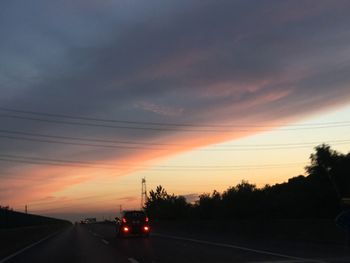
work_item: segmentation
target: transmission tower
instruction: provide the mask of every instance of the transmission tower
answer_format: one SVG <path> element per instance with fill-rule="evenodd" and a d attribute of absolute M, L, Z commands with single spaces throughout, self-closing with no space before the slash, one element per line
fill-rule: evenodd
<path fill-rule="evenodd" d="M 142 182 L 141 195 L 141 209 L 143 209 L 148 198 L 147 195 L 146 180 L 145 178 L 142 178 Z"/>

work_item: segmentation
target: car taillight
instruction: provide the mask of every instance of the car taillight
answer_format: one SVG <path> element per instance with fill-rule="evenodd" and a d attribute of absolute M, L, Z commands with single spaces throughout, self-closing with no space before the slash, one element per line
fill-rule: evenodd
<path fill-rule="evenodd" d="M 126 223 L 127 222 L 126 218 L 122 218 L 122 223 Z"/>
<path fill-rule="evenodd" d="M 148 226 L 144 226 L 143 230 L 144 228 L 144 231 L 149 231 L 149 227 Z"/>
<path fill-rule="evenodd" d="M 129 230 L 129 228 L 128 227 L 124 227 L 123 230 L 124 232 L 128 232 Z"/>
<path fill-rule="evenodd" d="M 145 219 L 145 222 L 149 222 L 149 218 L 147 216 Z"/>

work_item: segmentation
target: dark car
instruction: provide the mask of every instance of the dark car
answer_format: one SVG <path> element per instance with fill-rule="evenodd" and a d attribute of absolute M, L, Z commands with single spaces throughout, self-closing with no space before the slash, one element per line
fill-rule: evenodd
<path fill-rule="evenodd" d="M 116 218 L 116 233 L 118 237 L 121 237 L 131 235 L 139 235 L 147 237 L 149 236 L 150 230 L 149 219 L 144 211 L 135 210 L 133 211 L 126 211 L 122 212 L 122 219 Z"/>

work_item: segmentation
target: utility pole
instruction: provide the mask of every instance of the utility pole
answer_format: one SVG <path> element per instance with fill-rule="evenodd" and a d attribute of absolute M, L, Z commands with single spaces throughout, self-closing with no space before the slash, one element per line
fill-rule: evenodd
<path fill-rule="evenodd" d="M 28 209 L 26 208 L 28 208 L 26 204 L 25 206 L 25 213 L 27 214 L 28 213 Z"/>
<path fill-rule="evenodd" d="M 148 199 L 147 195 L 146 180 L 145 178 L 142 178 L 141 196 L 141 209 L 143 209 L 145 204 L 146 203 Z"/>

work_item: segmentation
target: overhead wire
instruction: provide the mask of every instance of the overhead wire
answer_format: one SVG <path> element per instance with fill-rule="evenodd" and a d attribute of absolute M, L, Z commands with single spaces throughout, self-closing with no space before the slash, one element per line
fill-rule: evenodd
<path fill-rule="evenodd" d="M 54 140 L 44 139 L 40 139 L 24 137 L 7 135 L 0 135 L 0 138 L 2 138 L 14 140 L 21 140 L 34 142 L 49 143 L 57 144 L 70 145 L 78 146 L 99 147 L 105 148 L 124 149 L 130 149 L 137 150 L 141 149 L 156 150 L 166 150 L 163 148 L 146 147 L 138 146 L 129 146 L 121 145 L 93 144 L 86 143 L 72 142 Z"/>
<path fill-rule="evenodd" d="M 48 143 L 68 145 L 79 146 L 97 147 L 117 149 L 121 149 L 138 150 L 142 149 L 163 151 L 171 149 L 169 146 L 173 147 L 177 147 L 177 149 L 182 150 L 181 146 L 188 146 L 185 144 L 180 144 L 162 145 L 167 148 L 157 146 L 155 147 L 142 146 L 145 144 L 139 145 L 135 141 L 135 145 L 120 145 L 121 143 L 116 141 L 100 139 L 76 137 L 32 133 L 4 130 L 0 130 L 0 138 L 15 140 L 21 140 L 33 142 Z M 316 144 L 331 143 L 334 145 L 341 145 L 350 143 L 350 140 L 326 140 L 328 141 L 292 143 L 270 144 L 266 144 L 222 145 L 210 145 L 211 149 L 203 149 L 203 146 L 198 146 L 196 150 L 205 152 L 208 151 L 235 151 L 258 150 L 273 150 L 307 148 Z M 10 134 L 24 134 L 26 137 L 14 135 L 14 136 Z M 98 142 L 109 142 L 111 144 L 98 144 Z M 83 143 L 79 141 L 85 141 L 91 143 Z M 97 142 L 96 144 L 90 142 Z"/>
<path fill-rule="evenodd" d="M 116 144 L 132 144 L 149 145 L 153 146 L 153 145 L 174 146 L 178 146 L 178 144 L 163 143 L 151 142 L 138 142 L 134 141 L 116 140 L 107 139 L 95 138 L 87 138 L 70 136 L 54 135 L 45 134 L 19 131 L 9 130 L 4 130 L 0 129 L 0 133 L 15 134 L 30 136 L 37 137 L 53 138 L 58 139 L 72 140 L 94 142 L 100 142 Z"/>
<path fill-rule="evenodd" d="M 111 119 L 97 118 L 71 115 L 65 114 L 50 113 L 34 111 L 23 110 L 4 107 L 0 107 L 0 111 L 11 112 L 25 114 L 36 115 L 41 116 L 62 118 L 79 120 L 92 121 L 102 122 L 119 123 L 139 125 L 167 126 L 175 126 L 211 128 L 221 127 L 225 128 L 240 127 L 280 127 L 281 125 L 298 126 L 312 126 L 329 125 L 350 124 L 350 121 L 334 122 L 313 123 L 303 124 L 293 124 L 291 125 L 286 123 L 282 123 L 273 125 L 255 125 L 251 124 L 247 125 L 237 124 L 239 125 L 231 124 L 201 124 L 179 123 L 172 123 L 139 121 L 134 121 Z"/>
<path fill-rule="evenodd" d="M 173 171 L 171 170 L 179 171 L 188 170 L 188 171 L 211 170 L 216 170 L 214 171 L 223 170 L 257 169 L 266 168 L 274 168 L 290 166 L 296 166 L 304 163 L 293 163 L 271 164 L 261 164 L 239 165 L 152 165 L 148 165 L 120 164 L 114 165 L 103 163 L 91 162 L 76 160 L 78 161 L 60 159 L 46 158 L 39 157 L 23 156 L 4 154 L 0 154 L 0 161 L 18 162 L 30 164 L 47 165 L 67 166 L 82 167 L 96 168 L 105 169 L 117 169 L 134 167 L 137 168 L 145 168 L 150 170 L 159 171 Z"/>
<path fill-rule="evenodd" d="M 270 131 L 270 129 L 255 129 L 259 127 L 259 126 L 251 126 L 249 127 L 254 129 L 235 129 L 240 126 L 229 126 L 227 127 L 216 125 L 216 128 L 222 128 L 220 129 L 183 129 L 176 125 L 177 129 L 173 128 L 165 127 L 149 127 L 131 126 L 113 125 L 97 123 L 72 121 L 52 119 L 45 119 L 37 117 L 33 117 L 17 115 L 9 114 L 0 114 L 0 117 L 4 118 L 8 118 L 26 120 L 42 122 L 60 124 L 75 125 L 89 127 L 110 128 L 114 129 L 118 129 L 150 131 L 175 131 L 179 130 L 182 132 L 193 132 L 216 133 L 221 133 L 244 132 L 249 132 L 253 131 L 258 132 Z M 342 127 L 346 127 L 350 126 L 350 122 L 342 122 L 344 123 L 332 124 L 321 124 L 313 126 L 306 126 L 294 128 L 280 128 L 277 126 L 272 126 L 279 129 L 279 131 L 311 130 L 309 129 L 322 129 Z M 269 126 L 260 126 L 266 128 Z M 204 128 L 204 126 L 201 127 Z"/>

